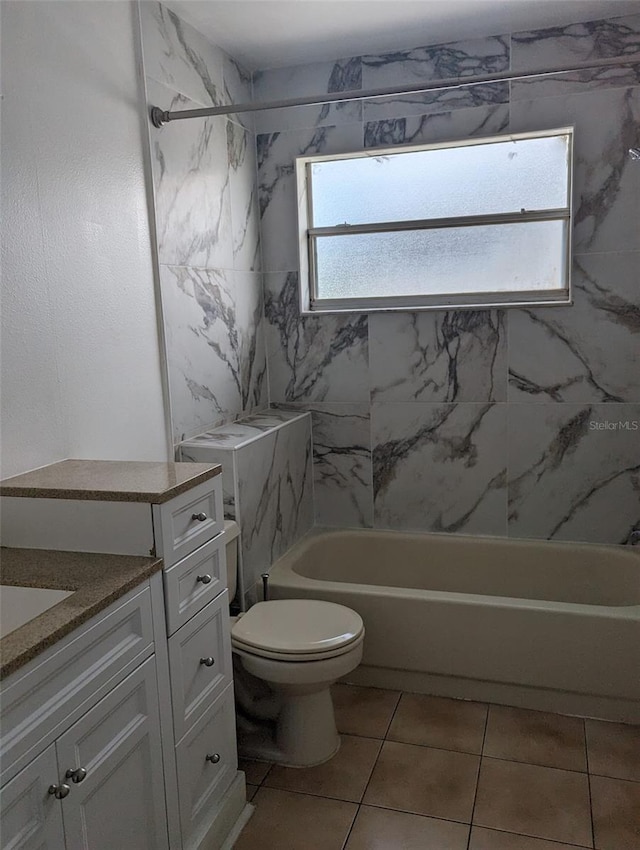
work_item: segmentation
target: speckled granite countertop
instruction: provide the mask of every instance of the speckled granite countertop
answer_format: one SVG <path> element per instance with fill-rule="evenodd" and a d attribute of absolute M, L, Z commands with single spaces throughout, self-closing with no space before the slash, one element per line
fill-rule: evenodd
<path fill-rule="evenodd" d="M 0 640 L 0 678 L 6 677 L 148 578 L 163 567 L 163 559 L 107 554 L 7 548 L 2 547 L 0 551 L 1 583 L 7 585 L 74 591 L 71 595 Z"/>
<path fill-rule="evenodd" d="M 219 474 L 222 468 L 219 464 L 162 462 L 76 460 L 69 459 L 4 480 L 0 484 L 0 496 L 110 501 L 142 502 L 161 504 Z"/>

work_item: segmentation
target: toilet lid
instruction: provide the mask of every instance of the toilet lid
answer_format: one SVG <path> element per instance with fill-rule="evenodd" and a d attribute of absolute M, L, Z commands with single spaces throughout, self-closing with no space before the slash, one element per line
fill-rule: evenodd
<path fill-rule="evenodd" d="M 232 626 L 232 638 L 235 643 L 289 655 L 321 653 L 327 652 L 350 643 L 357 639 L 363 630 L 363 621 L 356 612 L 342 605 L 318 600 L 287 599 L 256 603 Z"/>

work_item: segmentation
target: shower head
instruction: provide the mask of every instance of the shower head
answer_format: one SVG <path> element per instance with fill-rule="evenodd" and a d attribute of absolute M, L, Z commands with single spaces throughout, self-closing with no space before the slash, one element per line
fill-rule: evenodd
<path fill-rule="evenodd" d="M 640 147 L 633 147 L 628 150 L 628 153 L 631 159 L 635 161 L 640 161 Z"/>

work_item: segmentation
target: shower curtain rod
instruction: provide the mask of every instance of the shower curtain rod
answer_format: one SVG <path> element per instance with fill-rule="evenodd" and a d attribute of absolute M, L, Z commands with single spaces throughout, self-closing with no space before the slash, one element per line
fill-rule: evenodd
<path fill-rule="evenodd" d="M 504 82 L 521 79 L 536 78 L 579 71 L 640 64 L 640 53 L 627 57 L 615 57 L 594 61 L 577 63 L 569 67 L 513 72 L 496 72 L 475 76 L 447 78 L 425 84 L 418 84 L 400 87 L 388 87 L 366 90 L 353 90 L 319 95 L 263 102 L 257 101 L 241 104 L 176 111 L 165 111 L 156 106 L 151 107 L 150 120 L 157 129 L 172 121 L 266 110 L 347 101 L 362 100 L 380 97 L 425 93 L 445 89 L 452 89 L 494 82 Z"/>

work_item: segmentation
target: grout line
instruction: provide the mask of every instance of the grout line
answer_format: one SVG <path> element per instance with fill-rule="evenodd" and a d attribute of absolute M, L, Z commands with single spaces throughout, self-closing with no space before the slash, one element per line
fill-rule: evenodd
<path fill-rule="evenodd" d="M 379 748 L 376 758 L 364 788 L 363 793 L 350 828 L 343 846 L 343 850 L 347 845 L 352 831 L 363 804 L 363 802 L 370 784 L 381 754 L 385 739 L 374 739 L 378 741 Z M 389 724 L 391 723 L 400 700 L 401 695 L 400 693 Z"/>
<path fill-rule="evenodd" d="M 624 782 L 633 784 L 637 785 L 640 784 L 640 780 L 634 779 L 630 779 L 626 777 L 614 776 L 609 774 L 605 774 L 601 773 L 592 772 L 587 775 L 592 777 L 596 777 L 600 778 L 607 779 L 617 782 Z"/>
<path fill-rule="evenodd" d="M 559 847 L 565 848 L 570 847 L 571 849 L 576 848 L 576 850 L 594 850 L 584 845 L 568 844 L 565 842 L 557 840 L 559 839 L 542 838 L 525 833 L 517 833 L 496 827 L 483 827 L 485 826 L 479 827 L 488 831 L 494 832 L 508 836 L 522 837 L 537 842 L 541 841 L 555 844 Z"/>
<path fill-rule="evenodd" d="M 424 818 L 430 820 L 434 820 L 441 821 L 445 823 L 454 823 L 469 827 L 472 825 L 468 822 L 424 813 L 406 809 L 398 809 L 373 803 L 362 803 L 361 806 L 363 806 L 376 809 L 380 811 L 391 812 L 397 812 L 402 814 L 406 814 L 411 816 Z"/>
<path fill-rule="evenodd" d="M 489 719 L 490 705 L 487 705 L 487 712 L 486 712 L 481 749 L 481 753 L 479 758 L 474 796 L 470 819 L 469 833 L 467 843 L 467 850 L 470 848 L 474 817 L 479 785 L 480 776 L 482 764 Z"/>
<path fill-rule="evenodd" d="M 404 692 L 400 691 L 398 695 L 398 698 L 390 719 L 388 723 L 382 740 L 386 741 L 391 727 L 394 720 L 400 704 Z"/>
<path fill-rule="evenodd" d="M 584 776 L 587 772 L 584 770 L 579 770 L 536 762 L 526 761 L 519 759 L 509 758 L 502 756 L 485 755 L 481 752 L 465 750 L 454 750 L 443 746 L 439 746 L 432 744 L 423 744 L 410 741 L 404 741 L 385 737 L 383 740 L 404 745 L 437 750 L 457 754 L 465 754 L 489 759 L 493 761 L 501 761 L 515 764 L 519 764 L 573 773 Z M 637 782 L 640 780 L 624 780 L 623 781 Z M 358 737 L 367 737 L 365 736 L 355 736 Z M 616 777 L 607 777 L 610 778 L 618 778 Z"/>
<path fill-rule="evenodd" d="M 587 742 L 586 720 L 583 718 L 583 726 L 584 746 L 587 775 L 587 779 L 589 800 L 589 809 L 591 829 L 592 846 L 596 848 L 595 837 L 595 832 L 593 816 L 593 810 L 591 788 L 591 777 L 589 771 L 589 762 Z"/>
<path fill-rule="evenodd" d="M 481 756 L 492 761 L 500 761 L 515 764 L 519 764 L 551 770 L 566 772 L 582 776 L 587 775 L 587 772 L 583 770 L 579 770 L 563 767 L 558 767 L 553 765 L 537 763 L 538 762 L 525 761 L 501 757 L 486 755 Z"/>
<path fill-rule="evenodd" d="M 345 850 L 349 841 L 352 832 L 357 818 L 359 814 L 361 807 L 361 802 L 357 806 L 355 813 L 348 831 L 343 842 L 342 846 L 342 850 Z"/>

